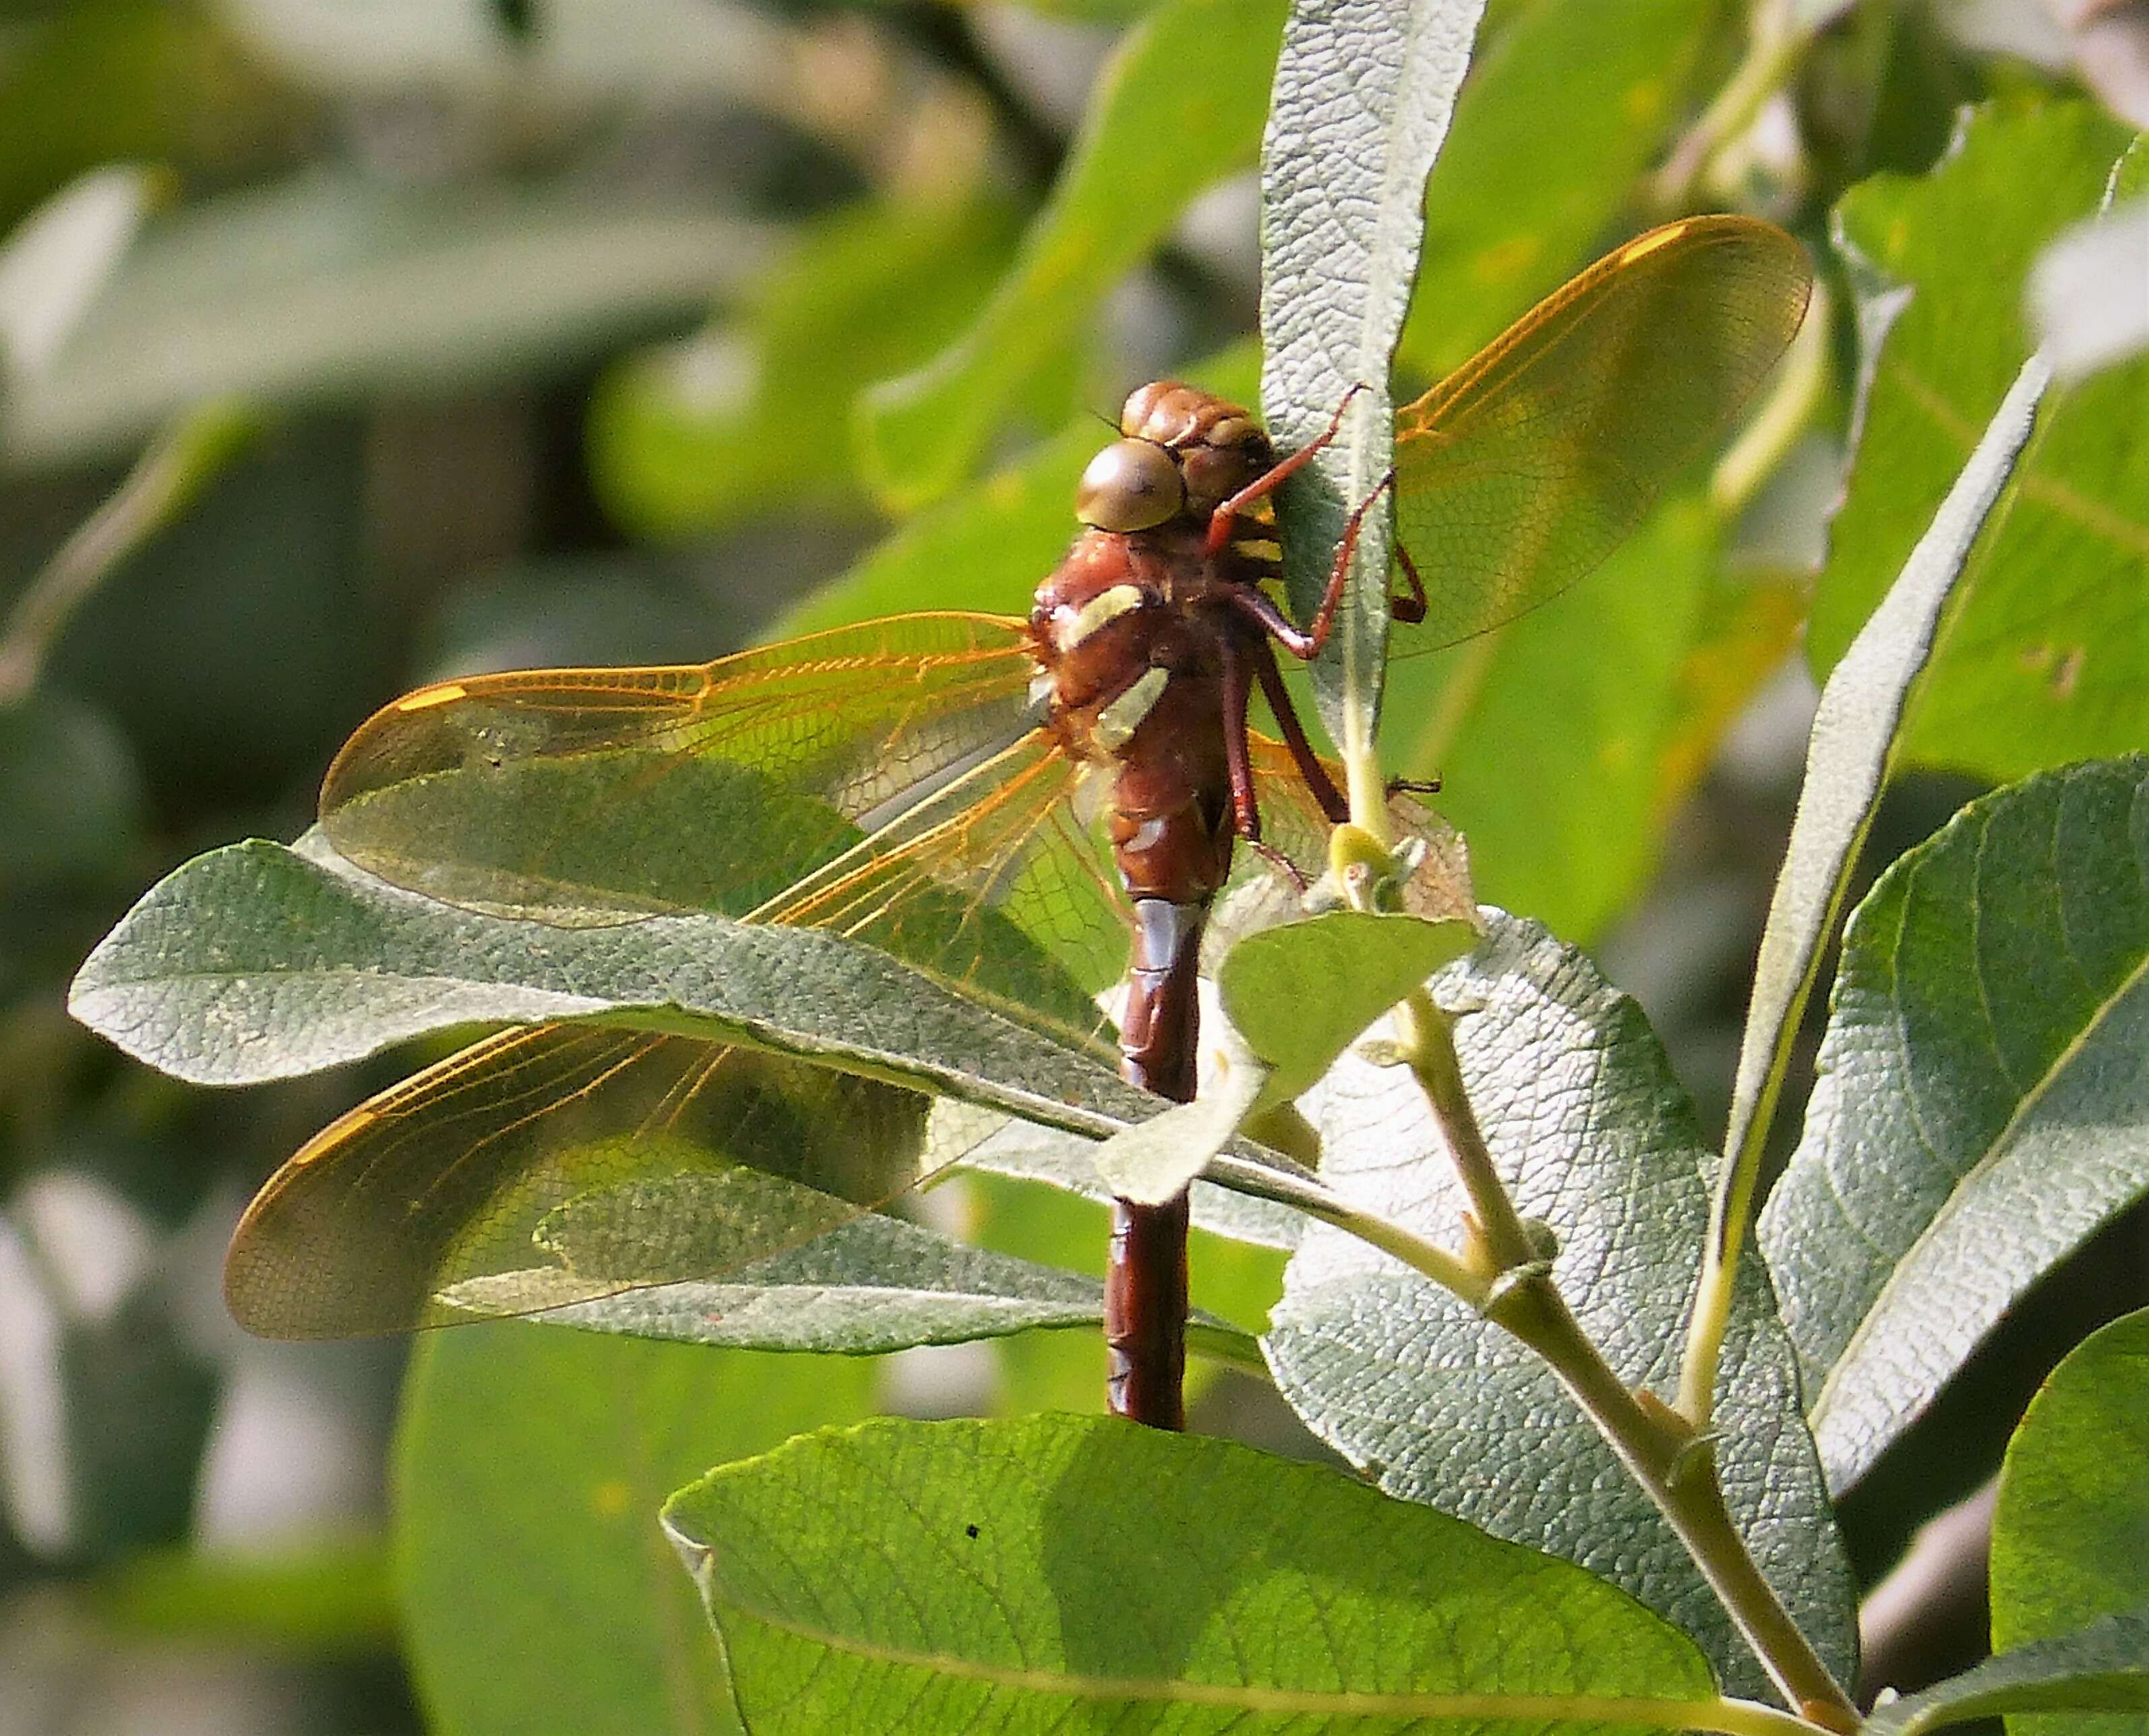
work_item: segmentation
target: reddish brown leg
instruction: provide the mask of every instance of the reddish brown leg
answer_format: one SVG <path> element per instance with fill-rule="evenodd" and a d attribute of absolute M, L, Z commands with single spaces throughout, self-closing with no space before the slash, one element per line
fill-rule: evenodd
<path fill-rule="evenodd" d="M 1427 596 L 1418 572 L 1407 551 L 1398 539 L 1392 551 L 1407 581 L 1409 596 L 1390 596 L 1389 606 L 1392 618 L 1407 626 L 1421 624 L 1426 618 L 1429 610 Z"/>
<path fill-rule="evenodd" d="M 1327 585 L 1321 601 L 1306 627 L 1291 638 L 1281 639 L 1286 648 L 1305 662 L 1319 654 L 1330 636 L 1366 515 L 1395 481 L 1392 470 L 1352 511 L 1347 521 Z"/>
<path fill-rule="evenodd" d="M 1361 383 L 1352 385 L 1339 403 L 1326 431 L 1302 448 L 1276 465 L 1213 510 L 1205 541 L 1205 554 L 1209 560 L 1215 560 L 1231 537 L 1240 511 L 1270 494 L 1336 438 L 1349 403 L 1366 386 Z"/>
<path fill-rule="evenodd" d="M 1280 849 L 1263 841 L 1249 841 L 1248 847 L 1263 859 L 1279 875 L 1302 895 L 1309 891 L 1312 883 L 1302 869 Z"/>
<path fill-rule="evenodd" d="M 1256 675 L 1274 715 L 1284 742 L 1318 804 L 1331 823 L 1340 824 L 1348 818 L 1348 802 L 1330 776 L 1308 740 L 1268 642 L 1263 641 L 1255 663 Z"/>
<path fill-rule="evenodd" d="M 1306 876 L 1289 858 L 1263 840 L 1249 748 L 1248 717 L 1249 692 L 1246 658 L 1227 639 L 1222 651 L 1224 722 L 1227 768 L 1232 785 L 1235 831 L 1247 845 L 1303 893 L 1310 884 Z M 1256 641 L 1257 654 L 1253 666 L 1267 693 L 1272 679 L 1281 692 L 1281 679 L 1265 641 Z M 1302 745 L 1305 738 L 1294 712 L 1291 714 L 1286 732 L 1296 731 Z M 1316 757 L 1311 760 L 1316 775 L 1328 782 Z"/>
<path fill-rule="evenodd" d="M 1259 592 L 1243 586 L 1231 593 L 1230 602 L 1263 626 L 1267 634 L 1301 661 L 1311 661 L 1324 647 L 1330 634 L 1366 513 L 1394 481 L 1392 472 L 1355 509 L 1348 521 L 1324 596 L 1309 625 L 1302 629 L 1289 621 L 1272 601 Z"/>
<path fill-rule="evenodd" d="M 1248 742 L 1249 674 L 1245 657 L 1229 634 L 1220 636 L 1222 667 L 1221 683 L 1226 764 L 1231 787 L 1235 831 L 1251 844 L 1260 844 L 1261 826 Z"/>

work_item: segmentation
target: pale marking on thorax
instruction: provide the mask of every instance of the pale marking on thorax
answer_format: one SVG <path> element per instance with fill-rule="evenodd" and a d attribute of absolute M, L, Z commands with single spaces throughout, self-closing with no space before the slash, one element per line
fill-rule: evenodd
<path fill-rule="evenodd" d="M 1143 606 L 1147 596 L 1142 589 L 1130 583 L 1112 586 L 1089 601 L 1070 616 L 1055 621 L 1052 629 L 1054 643 L 1062 653 L 1070 652 L 1115 618 Z"/>
<path fill-rule="evenodd" d="M 1161 697 L 1170 678 L 1168 670 L 1150 667 L 1129 687 L 1099 711 L 1091 738 L 1107 752 L 1115 752 L 1128 742 Z"/>

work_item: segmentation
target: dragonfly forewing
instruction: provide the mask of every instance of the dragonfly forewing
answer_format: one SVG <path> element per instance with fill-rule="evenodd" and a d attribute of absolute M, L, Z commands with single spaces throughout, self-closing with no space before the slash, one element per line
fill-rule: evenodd
<path fill-rule="evenodd" d="M 1023 624 L 989 616 L 930 614 L 891 618 L 691 667 L 533 672 L 477 677 L 421 689 L 375 714 L 339 755 L 323 789 L 322 826 L 345 857 L 393 883 L 469 909 L 570 926 L 610 923 L 689 910 L 742 915 L 852 845 L 887 810 L 1019 739 L 1034 722 Z"/>

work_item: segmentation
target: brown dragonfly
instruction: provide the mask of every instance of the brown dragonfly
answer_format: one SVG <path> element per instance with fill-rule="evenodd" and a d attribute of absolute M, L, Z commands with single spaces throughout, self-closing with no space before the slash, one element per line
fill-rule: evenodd
<path fill-rule="evenodd" d="M 1196 950 L 1205 912 L 1235 874 L 1321 862 L 1346 804 L 1296 718 L 1273 647 L 1312 657 L 1333 621 L 1347 558 L 1302 626 L 1261 588 L 1280 576 L 1270 493 L 1312 450 L 1281 460 L 1246 411 L 1188 386 L 1165 381 L 1136 390 L 1077 500 L 1082 532 L 1024 618 L 943 612 L 893 616 L 687 667 L 494 673 L 421 688 L 376 713 L 343 748 L 322 790 L 321 827 L 342 856 L 398 886 L 476 911 L 572 928 L 698 911 L 833 929 L 892 953 L 1038 1027 L 1095 1043 L 1100 992 L 1127 979 L 1118 1048 L 1124 1076 L 1167 1099 L 1194 1092 Z M 557 1304 L 557 1290 L 497 1286 L 556 1256 L 561 1216 L 610 1202 L 633 1242 L 636 1204 L 682 1178 L 723 1180 L 719 1231 L 697 1244 L 695 1276 L 734 1271 L 879 1206 L 955 1155 L 928 1136 L 913 1095 L 686 1035 L 560 1021 L 501 1031 L 368 1101 L 312 1139 L 263 1189 L 237 1230 L 225 1294 L 241 1324 L 271 1336 L 383 1332 Z M 1780 355 L 1804 314 L 1810 268 L 1796 241 L 1758 220 L 1711 216 L 1655 229 L 1598 261 L 1398 417 L 1393 490 L 1407 588 L 1392 600 L 1397 652 L 1439 648 L 1493 628 L 1553 597 L 1594 568 L 1714 440 Z M 1166 1206 L 1117 1205 L 1105 1306 L 1113 1408 L 1160 1427 L 1182 1426 L 1186 1215 L 1185 1195 Z M 582 1261 L 578 1296 L 667 1281 L 672 1269 Z M 1277 720 L 1278 741 L 1247 727 L 1255 692 Z"/>

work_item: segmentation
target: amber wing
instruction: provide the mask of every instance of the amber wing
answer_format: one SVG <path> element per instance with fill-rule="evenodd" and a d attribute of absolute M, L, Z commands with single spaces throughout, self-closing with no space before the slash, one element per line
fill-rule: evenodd
<path fill-rule="evenodd" d="M 1035 725 L 1019 623 L 975 616 L 902 616 L 689 668 L 546 672 L 479 677 L 420 691 L 370 721 L 337 760 L 323 794 L 323 827 L 340 851 L 389 880 L 471 908 L 561 923 L 628 922 L 664 912 L 716 908 L 756 920 L 826 927 L 884 948 L 1079 1041 L 1103 1024 L 1090 993 L 1124 969 L 1123 899 L 1080 800 L 1082 777 Z M 562 1024 L 502 1031 L 379 1094 L 318 1135 L 264 1186 L 239 1226 L 225 1271 L 228 1303 L 249 1330 L 288 1338 L 377 1333 L 553 1307 L 647 1285 L 733 1276 L 872 1210 L 962 1155 L 963 1143 L 914 1092 L 686 1036 Z M 1316 873 L 1326 824 L 1279 745 L 1256 742 L 1262 799 L 1279 838 Z"/>
<path fill-rule="evenodd" d="M 1397 413 L 1396 459 L 1397 533 L 1423 578 L 1430 606 L 1424 623 L 1397 631 L 1398 652 L 1435 649 L 1487 631 L 1549 601 L 1595 568 L 1638 526 L 1667 486 L 1704 455 L 1782 355 L 1803 319 L 1811 287 L 1810 264 L 1800 244 L 1771 224 L 1718 215 L 1671 223 L 1635 239 L 1566 285 L 1422 398 Z"/>

